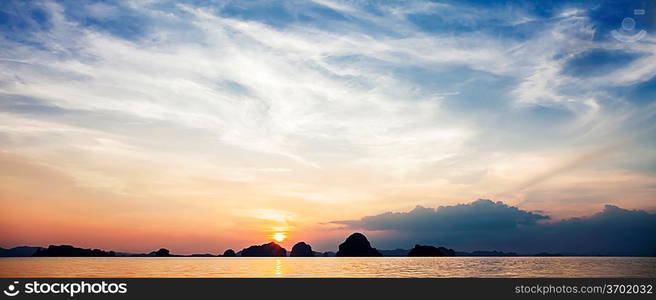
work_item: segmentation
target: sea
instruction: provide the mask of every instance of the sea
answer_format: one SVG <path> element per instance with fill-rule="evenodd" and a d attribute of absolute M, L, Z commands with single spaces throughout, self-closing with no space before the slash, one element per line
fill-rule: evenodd
<path fill-rule="evenodd" d="M 591 277 L 656 278 L 656 257 L 361 257 L 163 257 L 0 257 L 0 277 L 113 277 L 117 278 L 138 277 L 162 277 L 243 278 L 247 277 L 264 278 L 278 277 L 351 278 L 470 278 L 566 278 Z"/>

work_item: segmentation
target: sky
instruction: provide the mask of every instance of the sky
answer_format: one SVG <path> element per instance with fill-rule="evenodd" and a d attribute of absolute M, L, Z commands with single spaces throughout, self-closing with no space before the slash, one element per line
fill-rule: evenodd
<path fill-rule="evenodd" d="M 297 241 L 309 242 L 315 250 L 333 250 L 351 231 L 364 231 L 377 248 L 409 247 L 420 242 L 465 250 L 546 251 L 656 254 L 656 77 L 656 6 L 650 1 L 396 1 L 325 0 L 305 1 L 8 1 L 0 3 L 0 246 L 63 244 L 141 253 L 164 247 L 175 253 L 216 253 L 268 242 L 277 233 L 285 233 L 287 250 Z M 589 233 L 620 228 L 636 233 L 622 238 Z"/>

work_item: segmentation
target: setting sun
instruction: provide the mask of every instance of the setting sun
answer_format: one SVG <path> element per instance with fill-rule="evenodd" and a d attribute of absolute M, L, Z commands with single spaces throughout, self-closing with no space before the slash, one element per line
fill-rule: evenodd
<path fill-rule="evenodd" d="M 286 233 L 282 232 L 277 232 L 272 235 L 272 239 L 278 242 L 283 242 L 287 237 Z"/>

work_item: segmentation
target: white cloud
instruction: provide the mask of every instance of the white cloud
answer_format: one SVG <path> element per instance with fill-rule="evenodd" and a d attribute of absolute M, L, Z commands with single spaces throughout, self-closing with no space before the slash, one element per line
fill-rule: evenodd
<path fill-rule="evenodd" d="M 102 117 L 109 113 L 139 120 L 147 130 L 126 130 L 131 127 L 117 119 L 113 127 L 98 128 L 95 122 L 67 126 L 85 131 L 67 133 L 86 140 L 87 130 L 110 134 L 94 147 L 78 147 L 80 151 L 98 156 L 113 148 L 117 157 L 134 153 L 152 153 L 151 160 L 167 165 L 172 161 L 211 178 L 277 183 L 283 179 L 301 183 L 302 188 L 285 193 L 271 187 L 275 193 L 323 201 L 343 195 L 342 202 L 373 197 L 368 191 L 322 191 L 321 183 L 308 179 L 305 172 L 327 172 L 345 166 L 364 168 L 398 185 L 453 186 L 454 190 L 470 189 L 477 181 L 462 183 L 461 178 L 493 177 L 500 163 L 492 158 L 514 159 L 515 153 L 490 153 L 476 147 L 481 136 L 495 130 L 481 125 L 477 115 L 449 110 L 443 103 L 458 101 L 465 91 L 459 87 L 435 88 L 407 79 L 395 68 L 408 67 L 445 70 L 462 68 L 518 81 L 506 98 L 499 100 L 498 117 L 507 113 L 503 105 L 564 107 L 574 113 L 573 132 L 607 118 L 597 90 L 599 85 L 634 83 L 654 74 L 656 63 L 651 55 L 636 61 L 632 65 L 586 83 L 574 82 L 581 90 L 574 94 L 565 90 L 574 81 L 562 75 L 564 62 L 572 55 L 597 47 L 618 47 L 591 41 L 594 29 L 580 11 L 568 11 L 553 19 L 540 21 L 520 10 L 504 11 L 504 25 L 544 22 L 544 27 L 525 40 L 499 38 L 480 31 L 456 35 L 422 32 L 407 19 L 408 14 L 426 12 L 456 18 L 472 13 L 464 22 L 491 14 L 489 10 L 472 12 L 463 6 L 415 2 L 406 7 L 382 6 L 383 16 L 371 14 L 356 4 L 321 0 L 314 1 L 381 29 L 381 33 L 353 25 L 331 28 L 293 24 L 281 28 L 214 13 L 193 6 L 178 5 L 185 16 L 151 11 L 147 2 L 132 6 L 141 13 L 163 17 L 140 39 L 127 40 L 68 21 L 59 4 L 44 2 L 52 17 L 52 29 L 35 33 L 35 38 L 44 48 L 29 47 L 3 38 L 2 65 L 0 76 L 0 93 L 40 99 L 47 105 L 73 111 L 95 113 Z M 34 125 L 26 118 L 0 121 L 4 133 Z M 110 17 L 113 9 L 105 6 L 88 7 L 95 16 Z M 64 121 L 41 115 L 47 122 L 35 126 L 59 128 Z M 454 160 L 460 163 L 458 170 L 434 171 L 438 166 L 451 166 Z M 651 39 L 635 48 L 646 53 L 653 49 Z M 21 149 L 25 141 L 10 139 L 12 149 Z M 630 114 L 622 114 L 609 127 L 620 125 Z M 100 176 L 97 170 L 85 171 L 81 168 L 75 172 Z M 115 181 L 100 179 L 104 186 L 119 186 Z M 489 186 L 507 180 L 500 177 L 486 182 Z M 554 146 L 554 152 L 570 146 L 566 142 Z M 189 30 L 178 30 L 168 23 L 188 26 Z M 194 149 L 178 153 L 181 143 Z M 528 152 L 525 156 L 537 158 L 542 153 Z M 457 78 L 457 82 L 469 82 L 472 78 Z M 287 170 L 281 174 L 261 170 Z M 526 173 L 512 175 L 512 181 Z"/>

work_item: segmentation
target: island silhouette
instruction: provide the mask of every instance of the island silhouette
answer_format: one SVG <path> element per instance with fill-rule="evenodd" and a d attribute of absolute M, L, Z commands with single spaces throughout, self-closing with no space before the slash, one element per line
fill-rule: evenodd
<path fill-rule="evenodd" d="M 306 242 L 299 242 L 293 246 L 291 251 L 290 256 L 295 257 L 313 257 L 314 253 L 310 245 L 305 243 Z"/>
<path fill-rule="evenodd" d="M 455 256 L 455 250 L 449 249 L 442 247 L 436 247 L 428 245 L 417 245 L 408 253 L 408 256 Z"/>
<path fill-rule="evenodd" d="M 27 257 L 31 256 L 38 257 L 284 257 L 288 256 L 293 257 L 379 257 L 383 256 L 392 257 L 396 256 L 423 257 L 456 256 L 563 256 L 567 254 L 542 252 L 534 254 L 518 254 L 513 252 L 487 251 L 460 252 L 442 246 L 424 245 L 417 244 L 411 249 L 379 250 L 373 247 L 364 234 L 357 232 L 348 236 L 343 242 L 338 245 L 338 251 L 314 252 L 310 244 L 303 242 L 297 242 L 289 252 L 277 243 L 271 242 L 259 245 L 253 245 L 236 252 L 232 249 L 227 249 L 221 254 L 212 254 L 206 253 L 202 254 L 180 255 L 172 254 L 166 247 L 146 253 L 130 253 L 97 249 L 87 249 L 75 247 L 71 245 L 50 245 L 46 248 L 40 247 L 19 246 L 10 249 L 0 248 L 0 257 Z"/>
<path fill-rule="evenodd" d="M 274 242 L 269 243 L 257 246 L 251 246 L 242 250 L 238 254 L 239 256 L 248 257 L 282 257 L 287 256 L 287 250 L 283 248 L 279 245 Z"/>
<path fill-rule="evenodd" d="M 335 256 L 342 257 L 365 257 L 372 256 L 370 257 L 382 256 L 382 254 L 370 245 L 370 243 L 365 236 L 361 233 L 353 233 L 342 243 L 339 245 L 339 249 Z"/>
<path fill-rule="evenodd" d="M 105 251 L 98 249 L 86 249 L 78 248 L 68 245 L 61 245 L 59 246 L 51 245 L 47 248 L 40 248 L 35 251 L 32 256 L 39 257 L 103 257 L 107 257 L 116 256 L 115 251 Z"/>

